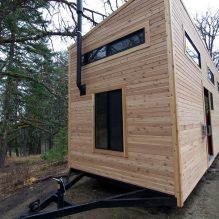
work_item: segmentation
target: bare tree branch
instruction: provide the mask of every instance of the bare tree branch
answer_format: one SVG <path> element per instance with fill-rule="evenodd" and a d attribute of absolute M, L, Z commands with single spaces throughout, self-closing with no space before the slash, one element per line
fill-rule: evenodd
<path fill-rule="evenodd" d="M 198 30 L 209 53 L 218 69 L 219 66 L 219 53 L 218 49 L 217 52 L 215 46 L 215 41 L 219 36 L 219 10 L 214 13 L 212 11 L 208 10 L 206 13 L 200 16 L 201 15 L 196 15 L 195 19 L 195 23 Z"/>
<path fill-rule="evenodd" d="M 47 9 L 48 15 L 50 15 L 51 16 L 46 19 L 51 22 L 54 16 L 58 16 L 59 23 L 59 27 L 53 27 L 51 31 L 51 29 L 46 22 L 43 22 L 40 27 L 33 27 L 33 24 L 29 23 L 30 27 L 32 25 L 34 31 L 31 33 L 24 35 L 21 34 L 23 33 L 15 33 L 15 38 L 11 40 L 11 37 L 1 33 L 1 24 L 0 27 L 0 44 L 6 44 L 14 42 L 23 43 L 27 41 L 35 41 L 48 37 L 56 36 L 65 37 L 72 37 L 72 38 L 76 36 L 77 29 L 77 25 L 75 17 L 77 8 L 76 9 L 76 4 L 74 2 L 70 2 L 66 0 L 44 0 L 45 2 L 50 3 L 50 9 L 53 9 L 55 11 L 52 15 L 51 10 Z M 93 10 L 86 8 L 84 8 L 84 12 L 88 12 L 87 13 L 83 13 L 83 17 L 90 21 L 93 25 L 97 25 L 98 23 L 95 18 L 95 15 L 101 16 L 103 20 L 106 16 L 105 15 Z M 40 17 L 40 13 L 36 8 L 28 6 L 28 1 L 26 0 L 15 0 L 15 4 L 16 8 L 22 8 L 29 7 L 31 11 L 35 11 Z M 60 8 L 64 8 L 67 9 L 64 7 L 67 7 L 71 16 L 74 25 L 69 25 L 64 19 L 60 10 Z M 10 10 L 3 12 L 1 12 L 0 19 L 0 23 L 10 12 Z M 54 3 L 57 4 L 55 8 Z"/>
<path fill-rule="evenodd" d="M 76 30 L 73 31 L 75 32 L 71 32 L 65 31 L 67 32 L 48 31 L 42 32 L 38 34 L 34 35 L 22 36 L 17 37 L 12 39 L 13 38 L 9 38 L 1 37 L 0 35 L 0 44 L 13 43 L 11 42 L 23 43 L 27 41 L 36 41 L 45 37 L 52 36 L 65 36 L 74 37 L 76 34 Z"/>
<path fill-rule="evenodd" d="M 117 0 L 102 0 L 102 2 L 103 2 L 106 14 L 107 14 L 108 11 L 108 15 L 109 14 L 115 11 L 116 10 L 122 5 L 128 1 L 129 0 L 119 0 L 121 1 Z"/>

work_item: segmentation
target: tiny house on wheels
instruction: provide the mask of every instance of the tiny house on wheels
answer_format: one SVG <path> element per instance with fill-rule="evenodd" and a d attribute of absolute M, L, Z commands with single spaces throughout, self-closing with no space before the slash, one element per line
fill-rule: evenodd
<path fill-rule="evenodd" d="M 178 206 L 182 206 L 189 195 L 214 160 L 219 151 L 219 73 L 212 61 L 198 33 L 181 0 L 130 0 L 84 36 L 82 40 L 82 47 L 81 60 L 77 60 L 77 47 L 75 43 L 69 49 L 69 167 L 75 169 L 172 195 L 177 199 Z M 82 62 L 81 75 L 76 73 L 76 66 Z"/>

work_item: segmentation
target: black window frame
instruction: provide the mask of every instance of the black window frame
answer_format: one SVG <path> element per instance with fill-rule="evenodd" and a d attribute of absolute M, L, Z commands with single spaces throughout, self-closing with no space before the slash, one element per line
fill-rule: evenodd
<path fill-rule="evenodd" d="M 186 31 L 185 32 L 185 39 L 186 37 L 185 42 L 185 50 L 186 52 L 189 56 L 199 68 L 202 68 L 201 61 L 201 54 L 194 43 L 193 42 L 192 40 Z M 198 56 L 198 63 L 196 63 L 196 62 L 192 56 L 191 56 L 187 50 L 186 43 L 186 39 L 187 39 L 193 48 L 196 52 Z"/>
<path fill-rule="evenodd" d="M 91 51 L 86 53 L 83 55 L 82 56 L 82 64 L 85 65 L 95 62 L 114 55 L 125 51 L 136 47 L 142 45 L 146 43 L 145 34 L 145 29 L 144 27 L 140 29 L 122 37 L 107 44 L 92 50 Z M 112 45 L 124 40 L 132 37 L 136 35 L 137 36 L 141 35 L 139 34 L 143 34 L 143 40 L 136 44 L 122 50 L 114 53 L 115 54 L 110 54 L 110 47 L 112 47 Z M 104 48 L 106 49 L 105 56 L 104 56 L 100 58 L 95 58 L 94 56 L 93 60 L 90 60 L 89 62 L 89 56 L 96 51 L 100 51 Z"/>
<path fill-rule="evenodd" d="M 124 121 L 123 114 L 123 90 L 121 89 L 114 89 L 116 90 L 112 90 L 98 93 L 94 94 L 94 101 L 95 105 L 94 110 L 95 108 L 94 117 L 95 125 L 94 129 L 95 133 L 94 138 L 95 136 L 95 146 L 94 144 L 95 149 L 99 149 L 107 151 L 125 152 L 124 151 L 124 129 L 123 125 Z M 112 96 L 117 92 L 118 92 L 120 96 L 119 97 L 119 101 L 120 107 L 119 105 L 120 112 L 117 111 L 114 115 L 118 116 L 119 116 L 119 121 L 120 123 L 116 127 L 120 129 L 115 130 L 118 132 L 115 132 L 112 127 L 113 119 L 115 123 L 115 116 L 113 117 L 112 112 L 115 113 L 115 111 L 112 111 L 112 108 L 110 104 L 116 104 L 114 99 L 113 103 L 111 97 L 110 99 L 110 94 L 112 98 Z M 105 120 L 101 125 L 100 121 L 98 125 L 98 108 L 97 104 L 98 100 L 97 101 L 98 95 L 100 98 L 100 95 L 104 95 L 106 99 L 104 99 L 105 105 L 106 107 L 105 112 L 106 110 L 106 115 L 104 115 L 105 119 Z M 104 122 L 105 128 L 102 127 L 102 130 L 107 130 L 105 131 L 107 132 L 103 133 L 105 140 L 104 138 L 104 143 L 106 143 L 106 145 L 100 145 L 101 143 L 96 140 L 101 138 L 98 136 L 98 132 L 101 133 L 101 129 L 100 127 L 99 131 L 97 126 L 101 127 Z M 119 135 L 119 138 L 113 140 L 112 138 L 113 134 L 114 131 L 114 136 L 115 138 L 115 133 Z M 116 143 L 116 141 L 120 143 L 117 145 L 113 144 L 112 142 Z"/>
<path fill-rule="evenodd" d="M 207 67 L 207 72 L 208 70 L 207 74 L 208 72 L 208 78 L 210 82 L 214 85 L 215 85 L 215 78 L 213 73 L 209 67 Z"/>

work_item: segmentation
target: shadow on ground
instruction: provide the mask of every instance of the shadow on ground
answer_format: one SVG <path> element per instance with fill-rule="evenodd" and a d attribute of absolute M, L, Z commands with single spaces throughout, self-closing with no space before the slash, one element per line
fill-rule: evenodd
<path fill-rule="evenodd" d="M 183 208 L 169 209 L 162 208 L 150 209 L 144 209 L 143 207 L 103 209 L 97 209 L 81 213 L 73 216 L 63 217 L 63 219 L 113 219 L 111 218 L 119 219 L 140 218 L 149 219 L 219 219 L 219 156 L 210 169 L 201 180 L 186 202 Z M 54 182 L 50 181 L 45 181 L 47 182 L 40 183 L 28 188 L 23 189 L 12 196 L 2 201 L 0 205 L 0 211 L 1 219 L 12 219 L 17 218 L 25 212 L 29 203 L 39 198 L 45 197 L 49 194 L 56 190 L 56 186 Z M 84 201 L 94 200 L 100 198 L 118 194 L 118 188 L 106 184 L 93 179 L 84 178 L 78 185 L 68 191 L 66 198 L 69 201 L 73 201 L 77 203 L 80 203 Z"/>

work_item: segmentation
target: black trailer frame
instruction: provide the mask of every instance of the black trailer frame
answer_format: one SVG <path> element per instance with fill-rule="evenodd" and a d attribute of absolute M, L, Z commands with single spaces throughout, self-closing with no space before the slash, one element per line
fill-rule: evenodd
<path fill-rule="evenodd" d="M 59 189 L 55 193 L 44 200 L 37 200 L 33 202 L 29 205 L 30 211 L 26 214 L 20 217 L 19 219 L 50 219 L 62 217 L 94 209 L 101 208 L 109 208 L 126 207 L 141 206 L 150 208 L 155 207 L 177 207 L 177 202 L 174 196 L 155 191 L 140 187 L 125 183 L 119 181 L 104 177 L 76 170 L 71 170 L 71 173 L 75 174 L 72 180 L 65 184 L 62 179 L 55 179 L 59 185 Z M 128 189 L 128 192 L 102 199 L 93 201 L 87 202 L 83 204 L 78 204 L 70 203 L 64 200 L 64 196 L 65 192 L 73 186 L 85 176 L 87 177 L 96 178 L 96 179 Z M 48 211 L 41 211 L 52 203 L 57 203 L 57 209 Z"/>

